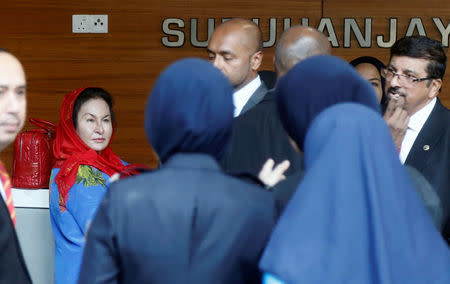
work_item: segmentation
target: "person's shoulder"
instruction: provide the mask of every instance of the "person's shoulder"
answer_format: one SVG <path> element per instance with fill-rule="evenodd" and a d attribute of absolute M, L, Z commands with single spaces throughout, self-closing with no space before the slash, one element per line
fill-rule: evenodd
<path fill-rule="evenodd" d="M 113 182 L 109 185 L 109 188 L 115 191 L 117 191 L 117 195 L 118 194 L 122 193 L 125 189 L 127 192 L 131 190 L 141 190 L 142 188 L 146 188 L 152 181 L 154 174 L 155 171 L 149 171 L 140 174 L 120 179 L 120 180 Z"/>
<path fill-rule="evenodd" d="M 440 134 L 446 133 L 450 138 L 450 110 L 441 102 L 438 97 L 436 103 L 427 120 L 423 128 L 426 131 L 431 133 L 436 132 Z"/>
<path fill-rule="evenodd" d="M 438 112 L 436 118 L 434 119 L 438 120 L 441 128 L 442 129 L 447 133 L 447 138 L 448 136 L 450 140 L 450 111 L 442 102 L 438 100 L 437 104 L 438 108 Z"/>
<path fill-rule="evenodd" d="M 247 215 L 257 216 L 260 218 L 267 220 L 274 220 L 277 215 L 277 209 L 276 200 L 274 194 L 263 187 L 255 184 L 251 182 L 234 177 L 229 177 L 233 184 L 229 183 L 231 184 L 233 190 L 229 190 L 227 196 L 232 196 L 233 201 L 232 206 L 237 210 L 243 210 L 249 214 Z"/>
<path fill-rule="evenodd" d="M 446 112 L 447 121 L 450 121 L 450 109 L 449 109 L 444 106 L 443 105 L 444 109 L 445 114 Z M 450 128 L 450 125 L 449 126 Z"/>
<path fill-rule="evenodd" d="M 106 194 L 108 201 L 109 207 L 114 208 L 117 210 L 131 210 L 137 206 L 142 206 L 143 203 L 148 203 L 152 200 L 151 195 L 159 194 L 158 188 L 158 183 L 154 181 L 152 172 L 147 172 L 138 175 L 120 179 L 120 180 L 112 182 L 108 184 Z"/>
<path fill-rule="evenodd" d="M 235 120 L 235 125 L 244 125 L 248 124 L 252 125 L 260 122 L 266 119 L 272 119 L 276 113 L 276 104 L 274 96 L 272 91 L 269 91 L 265 96 L 263 100 L 256 105 L 251 109 L 239 116 Z"/>
<path fill-rule="evenodd" d="M 258 71 L 261 81 L 268 89 L 272 89 L 275 86 L 277 78 L 275 72 L 270 70 L 260 70 L 262 71 Z"/>
<path fill-rule="evenodd" d="M 204 200 L 203 204 L 209 204 L 207 208 L 220 208 L 224 210 L 221 212 L 234 212 L 241 215 L 242 218 L 247 220 L 252 219 L 264 220 L 268 224 L 275 220 L 277 215 L 277 210 L 276 201 L 273 193 L 258 185 L 253 182 L 223 173 L 219 173 L 210 179 L 212 187 L 203 187 L 198 193 L 197 198 Z"/>
<path fill-rule="evenodd" d="M 275 106 L 276 101 L 275 100 L 275 91 L 274 89 L 270 89 L 269 91 L 268 89 L 263 98 L 252 110 L 254 109 L 259 110 L 264 110 L 271 107 Z"/>
<path fill-rule="evenodd" d="M 184 170 L 178 168 L 164 167 L 160 169 L 143 173 L 135 176 L 125 178 L 110 184 L 110 189 L 117 194 L 127 194 L 131 192 L 150 192 L 156 194 L 161 191 L 166 192 L 169 190 L 177 190 L 184 187 L 186 192 L 192 184 L 197 184 L 197 181 L 201 181 L 201 186 L 195 188 L 201 191 L 203 187 L 207 189 L 220 195 L 220 191 L 236 188 L 245 188 L 245 193 L 237 193 L 240 194 L 247 194 L 251 195 L 264 196 L 264 198 L 271 195 L 255 182 L 247 181 L 241 179 L 227 174 L 220 169 L 216 170 L 212 169 L 206 172 L 195 168 Z M 217 187 L 213 190 L 207 187 L 213 184 Z"/>
<path fill-rule="evenodd" d="M 233 197 L 239 200 L 251 200 L 257 203 L 271 203 L 274 201 L 274 197 L 272 193 L 267 190 L 257 181 L 253 179 L 244 178 L 230 175 L 226 173 L 222 172 L 220 175 L 226 182 L 223 183 L 227 185 L 224 189 L 225 189 L 227 193 L 232 193 Z"/>
<path fill-rule="evenodd" d="M 436 107 L 437 113 L 441 116 L 446 117 L 446 119 L 450 119 L 450 109 L 447 108 L 438 97 L 436 104 L 435 109 Z"/>

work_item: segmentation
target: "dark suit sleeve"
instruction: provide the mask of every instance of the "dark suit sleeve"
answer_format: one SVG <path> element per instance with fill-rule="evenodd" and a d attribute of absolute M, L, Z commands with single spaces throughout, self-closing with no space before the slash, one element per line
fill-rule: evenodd
<path fill-rule="evenodd" d="M 12 221 L 11 221 L 9 212 L 1 195 L 0 196 L 0 283 L 28 284 L 32 282 L 24 261 Z"/>
<path fill-rule="evenodd" d="M 409 176 L 421 199 L 426 209 L 432 218 L 435 225 L 440 232 L 443 226 L 443 211 L 440 199 L 435 190 L 424 176 L 416 169 L 409 165 L 405 165 L 405 167 L 408 172 Z"/>
<path fill-rule="evenodd" d="M 88 230 L 86 243 L 84 248 L 83 259 L 79 280 L 79 283 L 118 283 L 119 270 L 118 252 L 115 240 L 115 235 L 112 220 L 111 212 L 113 211 L 111 207 L 111 191 L 107 191 L 107 192 L 99 207 L 96 215 Z"/>

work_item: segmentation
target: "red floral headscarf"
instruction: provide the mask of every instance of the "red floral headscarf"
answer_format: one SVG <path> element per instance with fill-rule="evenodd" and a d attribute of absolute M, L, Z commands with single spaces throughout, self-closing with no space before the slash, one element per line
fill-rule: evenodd
<path fill-rule="evenodd" d="M 53 148 L 56 161 L 54 167 L 61 169 L 54 179 L 58 187 L 61 205 L 64 207 L 68 197 L 68 192 L 75 182 L 79 165 L 90 165 L 110 176 L 115 173 L 123 171 L 126 167 L 122 163 L 119 157 L 112 151 L 108 145 L 100 154 L 86 145 L 78 135 L 73 122 L 73 109 L 75 100 L 85 88 L 81 88 L 66 94 L 61 107 L 61 118 L 57 128 L 56 137 Z M 113 130 L 109 144 L 113 140 L 114 132 L 114 128 Z"/>

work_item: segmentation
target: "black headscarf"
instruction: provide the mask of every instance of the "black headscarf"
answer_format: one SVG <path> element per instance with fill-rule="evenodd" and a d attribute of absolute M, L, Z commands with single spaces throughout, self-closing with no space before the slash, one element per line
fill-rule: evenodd
<path fill-rule="evenodd" d="M 315 117 L 323 110 L 333 105 L 343 102 L 354 102 L 363 104 L 379 112 L 379 106 L 374 89 L 369 83 L 359 75 L 355 69 L 342 59 L 333 56 L 325 55 L 320 55 L 309 58 L 302 61 L 296 65 L 284 76 L 280 78 L 276 88 L 276 96 L 280 118 L 286 130 L 302 151 L 305 136 L 308 128 Z"/>
<path fill-rule="evenodd" d="M 220 159 L 231 135 L 233 116 L 233 110 L 232 97 L 233 89 L 229 81 L 220 71 L 207 61 L 192 58 L 178 61 L 167 68 L 159 77 L 147 103 L 145 118 L 145 128 L 149 141 L 159 156 L 162 163 L 168 160 L 173 154 L 181 152 L 186 153 L 202 153 L 212 155 L 215 159 Z"/>

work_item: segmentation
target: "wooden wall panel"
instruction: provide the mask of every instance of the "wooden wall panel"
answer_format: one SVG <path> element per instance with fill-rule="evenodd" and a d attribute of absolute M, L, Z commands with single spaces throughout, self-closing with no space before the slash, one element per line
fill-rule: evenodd
<path fill-rule="evenodd" d="M 435 38 L 440 35 L 430 24 L 430 17 L 439 16 L 447 26 L 450 4 L 436 0 L 413 2 L 403 0 L 387 5 L 381 0 L 366 2 L 355 0 L 282 0 L 278 1 L 258 0 L 239 1 L 235 0 L 167 0 L 132 0 L 128 1 L 110 0 L 61 1 L 57 0 L 16 0 L 3 3 L 0 12 L 0 46 L 8 49 L 20 58 L 24 65 L 28 81 L 28 117 L 37 117 L 57 122 L 59 118 L 59 108 L 64 94 L 73 89 L 84 86 L 102 86 L 114 96 L 116 103 L 115 109 L 119 125 L 112 147 L 118 155 L 128 162 L 156 165 L 157 160 L 148 143 L 143 128 L 145 102 L 159 73 L 174 60 L 189 56 L 206 57 L 205 49 L 193 46 L 190 41 L 190 19 L 198 18 L 198 41 L 207 40 L 207 18 L 214 18 L 216 26 L 223 18 L 242 17 L 259 19 L 265 41 L 270 40 L 269 18 L 276 18 L 276 38 L 283 31 L 283 19 L 292 18 L 292 25 L 300 23 L 301 18 L 309 18 L 310 26 L 317 27 L 322 16 L 332 18 L 335 30 L 341 44 L 340 48 L 334 48 L 333 53 L 348 60 L 360 55 L 375 55 L 386 62 L 389 50 L 374 46 L 370 48 L 360 48 L 353 38 L 350 49 L 342 47 L 343 19 L 347 17 L 355 17 L 359 24 L 363 23 L 364 17 L 373 17 L 373 35 L 386 33 L 388 19 L 396 16 L 399 20 L 399 30 L 403 33 L 411 16 L 426 18 L 425 26 L 430 26 L 430 36 Z M 71 34 L 71 14 L 109 14 L 109 34 Z M 186 38 L 183 47 L 169 48 L 162 45 L 162 21 L 167 18 L 178 18 L 184 20 L 185 26 L 177 29 L 184 32 Z M 273 69 L 272 62 L 274 47 L 266 48 L 262 69 Z M 11 165 L 12 146 L 0 154 L 7 165 Z M 444 89 L 443 97 L 446 105 L 450 106 L 450 100 Z"/>

